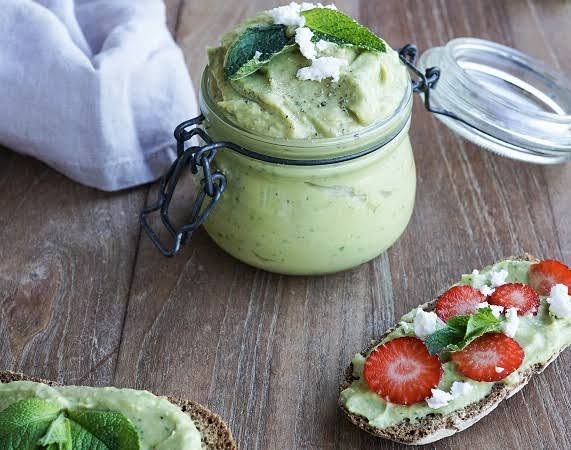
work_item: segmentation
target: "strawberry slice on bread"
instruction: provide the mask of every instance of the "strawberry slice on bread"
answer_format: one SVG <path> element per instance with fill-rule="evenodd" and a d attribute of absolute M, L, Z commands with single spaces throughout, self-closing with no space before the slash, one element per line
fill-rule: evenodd
<path fill-rule="evenodd" d="M 450 317 L 471 314 L 477 310 L 479 304 L 486 301 L 486 297 L 480 290 L 468 285 L 461 285 L 450 288 L 439 297 L 435 305 L 435 311 L 439 318 L 446 322 Z"/>
<path fill-rule="evenodd" d="M 568 266 L 561 262 L 556 260 L 543 260 L 531 266 L 529 274 L 529 283 L 532 288 L 541 295 L 549 295 L 551 288 L 557 284 L 565 284 L 571 291 L 571 270 Z"/>
<path fill-rule="evenodd" d="M 370 389 L 389 402 L 404 405 L 410 405 L 421 401 L 431 396 L 431 389 L 438 386 L 443 372 L 439 358 L 429 353 L 424 343 L 416 337 L 400 337 L 379 346 L 372 351 L 365 362 L 364 371 L 364 378 Z"/>
<path fill-rule="evenodd" d="M 419 445 L 428 444 L 466 429 L 493 411 L 501 401 L 510 397 L 524 387 L 533 376 L 543 371 L 571 342 L 571 271 L 565 264 L 552 260 L 540 261 L 528 255 L 507 259 L 465 275 L 435 300 L 424 304 L 404 315 L 394 327 L 388 330 L 367 349 L 354 356 L 341 385 L 339 404 L 350 421 L 370 434 L 402 443 Z M 495 423 L 493 428 L 512 425 Z M 543 341 L 550 345 L 537 345 Z"/>
<path fill-rule="evenodd" d="M 456 364 L 458 372 L 468 378 L 478 381 L 500 381 L 512 373 L 520 367 L 524 358 L 524 352 L 521 346 L 513 339 L 501 333 L 487 333 L 478 338 L 466 346 L 463 350 L 452 353 L 451 358 Z"/>
<path fill-rule="evenodd" d="M 529 312 L 536 312 L 540 304 L 540 298 L 536 291 L 528 285 L 521 283 L 508 283 L 496 288 L 489 298 L 487 303 L 504 307 L 504 309 L 514 308 L 518 311 L 518 315 L 523 315 Z"/>

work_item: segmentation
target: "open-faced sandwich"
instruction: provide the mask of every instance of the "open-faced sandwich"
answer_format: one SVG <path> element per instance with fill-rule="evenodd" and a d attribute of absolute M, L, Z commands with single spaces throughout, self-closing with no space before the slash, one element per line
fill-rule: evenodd
<path fill-rule="evenodd" d="M 221 418 L 202 406 L 191 401 L 156 396 L 147 391 L 109 387 L 101 388 L 81 386 L 61 386 L 51 382 L 7 371 L 0 372 L 0 449 L 5 450 L 195 450 L 233 450 L 237 448 L 230 431 Z"/>
<path fill-rule="evenodd" d="M 526 255 L 502 261 L 463 277 L 435 301 L 427 303 L 406 314 L 396 326 L 388 331 L 371 347 L 354 357 L 341 387 L 340 406 L 354 424 L 374 435 L 408 444 L 426 444 L 451 435 L 470 426 L 488 414 L 504 399 L 509 398 L 525 386 L 533 375 L 542 372 L 571 342 L 571 268 L 555 260 L 540 261 Z"/>

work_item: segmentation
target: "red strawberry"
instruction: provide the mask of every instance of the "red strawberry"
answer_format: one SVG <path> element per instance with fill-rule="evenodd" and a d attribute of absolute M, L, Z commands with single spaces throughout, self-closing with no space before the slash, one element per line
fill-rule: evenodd
<path fill-rule="evenodd" d="M 502 306 L 506 309 L 511 308 L 516 308 L 519 316 L 531 311 L 536 311 L 540 304 L 540 299 L 538 294 L 528 285 L 516 283 L 509 283 L 501 286 L 497 287 L 488 300 L 490 304 Z"/>
<path fill-rule="evenodd" d="M 501 333 L 487 333 L 478 338 L 466 346 L 463 350 L 451 354 L 452 360 L 456 363 L 458 371 L 463 375 L 471 379 L 478 381 L 485 381 L 489 382 L 503 379 L 520 367 L 524 358 L 524 352 L 520 345 L 513 339 Z"/>
<path fill-rule="evenodd" d="M 435 312 L 443 321 L 447 321 L 451 317 L 461 315 L 468 315 L 477 311 L 478 304 L 486 301 L 486 296 L 477 289 L 469 285 L 453 286 L 439 297 L 435 305 Z"/>
<path fill-rule="evenodd" d="M 443 371 L 438 357 L 430 355 L 424 343 L 416 337 L 400 337 L 379 346 L 370 353 L 365 362 L 364 369 L 364 378 L 370 389 L 389 402 L 405 405 L 417 403 L 431 396 L 431 389 L 438 387 Z"/>
<path fill-rule="evenodd" d="M 550 294 L 550 289 L 556 284 L 566 284 L 571 291 L 571 269 L 561 262 L 554 260 L 545 260 L 532 265 L 529 271 L 529 283 L 531 287 L 541 295 L 546 296 Z"/>

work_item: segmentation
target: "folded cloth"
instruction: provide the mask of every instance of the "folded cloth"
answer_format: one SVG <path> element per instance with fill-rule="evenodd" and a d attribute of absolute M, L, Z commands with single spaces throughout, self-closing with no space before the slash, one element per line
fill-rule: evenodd
<path fill-rule="evenodd" d="M 159 0 L 3 0 L 0 4 L 0 144 L 17 151 L 37 158 L 76 181 L 100 189 L 112 191 L 152 181 L 165 172 L 175 155 L 173 129 L 180 122 L 197 114 L 194 92 L 182 54 L 166 28 L 164 3 Z"/>

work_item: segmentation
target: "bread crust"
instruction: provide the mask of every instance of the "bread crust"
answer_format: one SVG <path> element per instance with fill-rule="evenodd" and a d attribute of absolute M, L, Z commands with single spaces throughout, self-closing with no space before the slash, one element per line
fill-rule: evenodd
<path fill-rule="evenodd" d="M 165 397 L 172 403 L 177 406 L 184 412 L 190 416 L 200 433 L 203 445 L 208 450 L 237 450 L 237 446 L 230 430 L 224 421 L 216 414 L 211 411 L 207 408 L 193 401 L 181 399 L 173 397 Z M 0 383 L 8 383 L 14 381 L 31 381 L 46 384 L 50 386 L 58 386 L 60 383 L 9 371 L 0 371 Z"/>
<path fill-rule="evenodd" d="M 363 430 L 373 435 L 408 445 L 419 445 L 428 444 L 452 435 L 469 427 L 493 411 L 501 401 L 512 396 L 524 387 L 529 381 L 533 375 L 541 373 L 548 365 L 556 359 L 559 353 L 557 353 L 544 363 L 538 363 L 520 373 L 520 379 L 518 383 L 509 385 L 497 382 L 493 385 L 490 393 L 484 398 L 461 409 L 445 415 L 436 413 L 430 414 L 413 422 L 404 422 L 385 428 L 378 428 L 370 425 L 365 417 L 351 413 L 339 400 L 339 406 L 351 422 Z M 340 387 L 340 392 L 349 387 L 356 379 L 353 375 L 353 363 L 346 370 L 343 382 Z M 399 325 L 395 326 L 389 329 L 377 340 L 360 353 L 365 356 L 381 341 Z M 505 259 L 535 262 L 540 261 L 528 253 L 517 257 L 511 257 Z M 436 299 L 419 306 L 428 311 L 433 310 Z"/>

